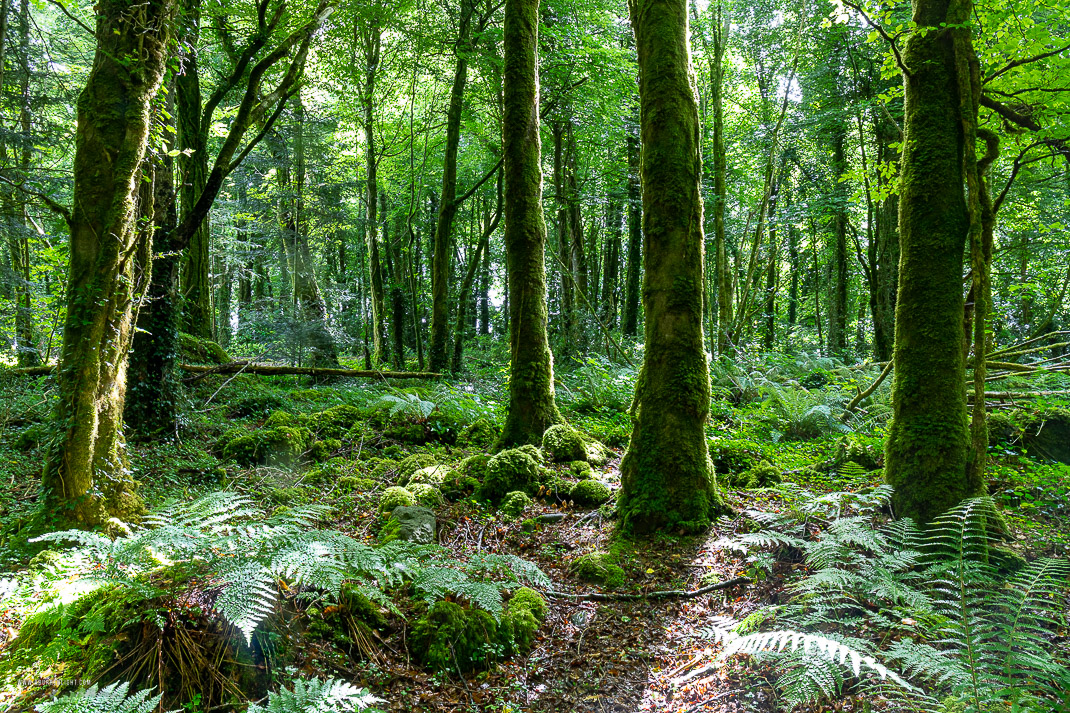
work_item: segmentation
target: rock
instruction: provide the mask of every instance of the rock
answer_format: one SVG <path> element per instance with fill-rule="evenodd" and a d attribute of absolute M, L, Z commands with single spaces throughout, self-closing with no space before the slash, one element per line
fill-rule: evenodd
<path fill-rule="evenodd" d="M 436 519 L 434 512 L 428 508 L 408 506 L 399 506 L 393 510 L 391 517 L 397 524 L 397 539 L 418 544 L 431 544 L 437 541 Z"/>
<path fill-rule="evenodd" d="M 1030 455 L 1070 465 L 1070 411 L 1054 408 L 1034 414 L 1029 419 L 1023 422 L 1022 440 Z"/>
<path fill-rule="evenodd" d="M 567 513 L 547 513 L 538 516 L 536 520 L 541 523 L 555 523 L 563 521 L 567 517 Z"/>

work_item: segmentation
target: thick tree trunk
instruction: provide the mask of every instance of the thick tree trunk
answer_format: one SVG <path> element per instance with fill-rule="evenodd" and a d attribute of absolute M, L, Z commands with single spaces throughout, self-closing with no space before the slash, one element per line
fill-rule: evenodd
<path fill-rule="evenodd" d="M 432 309 L 430 331 L 430 370 L 435 371 L 446 371 L 449 366 L 448 344 L 449 328 L 449 278 L 453 255 L 452 228 L 458 205 L 456 193 L 457 183 L 457 159 L 460 140 L 460 132 L 466 84 L 472 10 L 471 0 L 462 0 L 457 48 L 457 58 L 446 124 L 446 140 L 443 173 L 442 191 L 434 238 L 434 250 L 431 270 L 432 276 Z"/>
<path fill-rule="evenodd" d="M 971 3 L 946 0 L 914 0 L 914 21 L 927 32 L 916 31 L 907 42 L 903 59 L 911 74 L 905 77 L 905 114 L 899 209 L 901 255 L 895 333 L 893 403 L 894 413 L 886 448 L 886 480 L 896 488 L 892 503 L 896 514 L 927 522 L 965 498 L 985 492 L 981 479 L 967 476 L 970 441 L 964 384 L 963 255 L 970 224 L 964 189 L 964 133 L 952 30 L 939 29 L 940 24 L 960 24 L 968 21 Z M 951 6 L 958 6 L 961 14 L 949 13 Z"/>
<path fill-rule="evenodd" d="M 173 10 L 172 0 L 150 0 L 133 6 L 125 0 L 101 0 L 96 6 L 96 54 L 86 86 L 79 98 L 74 169 L 73 210 L 70 219 L 70 257 L 64 338 L 57 378 L 58 396 L 54 423 L 58 432 L 46 458 L 43 479 L 46 507 L 60 515 L 88 525 L 103 524 L 110 516 L 128 520 L 138 515 L 142 507 L 129 473 L 121 429 L 133 309 L 147 277 L 135 271 L 139 239 L 148 235 L 137 230 L 135 200 L 151 122 L 151 103 L 160 87 L 166 62 Z"/>
<path fill-rule="evenodd" d="M 621 465 L 621 487 L 618 502 L 622 531 L 642 535 L 671 528 L 693 531 L 703 529 L 723 507 L 705 437 L 710 397 L 710 383 L 703 336 L 703 247 L 699 123 L 690 58 L 686 0 L 635 0 L 630 7 L 639 60 L 644 224 L 644 270 L 645 353 L 633 403 L 631 440 Z"/>
<path fill-rule="evenodd" d="M 546 282 L 544 260 L 546 230 L 543 217 L 539 127 L 538 36 L 539 0 L 506 0 L 504 22 L 504 118 L 503 122 L 505 243 L 508 274 L 510 355 L 509 407 L 499 446 L 541 442 L 542 434 L 550 426 L 563 421 L 554 399 L 553 359 L 547 340 Z"/>
<path fill-rule="evenodd" d="M 643 209 L 640 158 L 639 128 L 637 119 L 634 124 L 627 129 L 628 175 L 628 245 L 626 282 L 622 318 L 622 333 L 627 336 L 636 336 L 638 332 L 639 297 L 642 265 L 641 247 L 643 240 L 642 213 Z"/>

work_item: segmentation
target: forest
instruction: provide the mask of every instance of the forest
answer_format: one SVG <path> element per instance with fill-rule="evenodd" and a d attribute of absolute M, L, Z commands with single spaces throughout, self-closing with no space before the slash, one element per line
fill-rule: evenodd
<path fill-rule="evenodd" d="M 0 708 L 45 713 L 573 712 L 590 713 L 1070 713 L 1070 1 L 1060 0 L 155 0 L 0 0 Z"/>

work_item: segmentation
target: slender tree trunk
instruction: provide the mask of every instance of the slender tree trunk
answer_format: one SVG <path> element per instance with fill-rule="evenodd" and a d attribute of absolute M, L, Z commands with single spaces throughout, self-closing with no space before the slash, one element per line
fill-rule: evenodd
<path fill-rule="evenodd" d="M 641 247 L 643 240 L 643 213 L 638 116 L 633 124 L 627 130 L 628 172 L 628 244 L 626 281 L 622 319 L 622 333 L 627 336 L 636 336 L 638 332 L 639 295 L 642 265 Z"/>
<path fill-rule="evenodd" d="M 544 255 L 546 230 L 543 218 L 539 126 L 538 37 L 539 0 L 506 0 L 504 22 L 504 117 L 503 121 L 505 242 L 508 273 L 510 356 L 509 404 L 506 422 L 499 441 L 500 446 L 541 442 L 542 434 L 550 426 L 563 421 L 554 399 L 553 358 L 547 341 L 546 285 Z"/>
<path fill-rule="evenodd" d="M 560 318 L 558 355 L 565 359 L 571 352 L 574 345 L 576 319 L 574 278 L 571 271 L 572 259 L 571 245 L 572 241 L 570 217 L 566 181 L 566 164 L 567 160 L 565 144 L 566 127 L 564 122 L 554 122 L 552 129 L 554 141 L 554 187 L 556 211 L 555 235 L 557 239 L 558 263 L 561 271 L 560 278 Z"/>
<path fill-rule="evenodd" d="M 622 531 L 645 535 L 670 528 L 696 531 L 706 527 L 712 517 L 723 509 L 705 437 L 711 388 L 703 335 L 703 224 L 700 191 L 701 169 L 698 113 L 690 58 L 687 0 L 634 0 L 630 7 L 639 60 L 644 222 L 644 273 L 645 351 L 632 408 L 633 433 L 621 466 L 621 487 L 618 503 Z"/>
<path fill-rule="evenodd" d="M 126 386 L 127 357 L 132 333 L 134 306 L 147 280 L 135 270 L 140 242 L 149 232 L 136 230 L 138 182 L 151 124 L 151 104 L 162 82 L 169 44 L 173 5 L 171 0 L 149 0 L 133 7 L 124 0 L 102 0 L 96 4 L 96 52 L 86 86 L 79 97 L 74 168 L 73 210 L 70 216 L 70 255 L 64 340 L 57 377 L 58 396 L 54 423 L 58 431 L 46 458 L 42 482 L 48 510 L 88 525 L 103 524 L 110 516 L 128 520 L 138 516 L 142 507 L 129 474 L 121 426 Z M 138 57 L 133 64 L 124 59 Z"/>
<path fill-rule="evenodd" d="M 836 356 L 843 356 L 847 345 L 848 275 L 847 231 L 848 215 L 848 183 L 842 179 L 848 168 L 846 154 L 847 128 L 843 117 L 837 117 L 833 129 L 832 143 L 833 155 L 832 169 L 834 182 L 832 228 L 832 295 L 829 307 L 829 351 Z"/>
<path fill-rule="evenodd" d="M 454 333 L 452 372 L 461 372 L 461 366 L 467 307 L 474 283 L 477 271 L 483 263 L 483 257 L 489 250 L 489 241 L 491 236 L 496 229 L 501 218 L 503 206 L 503 182 L 500 173 L 497 183 L 497 202 L 494 214 L 487 213 L 482 232 L 468 265 L 459 294 L 458 311 Z"/>
<path fill-rule="evenodd" d="M 382 29 L 377 18 L 372 18 L 364 31 L 363 42 L 365 66 L 364 71 L 364 128 L 366 147 L 366 215 L 365 236 L 368 254 L 372 341 L 372 360 L 378 364 L 385 360 L 388 349 L 385 332 L 385 300 L 378 234 L 378 182 L 377 177 L 378 159 L 375 136 L 375 96 L 377 77 L 381 55 Z"/>
<path fill-rule="evenodd" d="M 616 324 L 618 312 L 619 272 L 623 214 L 623 204 L 618 195 L 610 195 L 607 206 L 607 218 L 606 243 L 603 251 L 604 257 L 602 272 L 601 315 L 603 321 L 608 328 L 612 329 Z"/>
<path fill-rule="evenodd" d="M 898 283 L 898 275 L 900 255 L 898 221 L 898 196 L 890 192 L 884 199 L 877 202 L 875 209 L 874 249 L 871 261 L 876 283 L 871 308 L 874 327 L 874 354 L 879 361 L 887 361 L 892 358 L 894 345 L 895 314 Z M 896 150 L 891 145 L 898 140 L 898 130 L 887 120 L 877 119 L 877 154 L 879 165 L 885 165 L 898 158 Z M 882 172 L 877 172 L 882 184 L 886 182 Z"/>
<path fill-rule="evenodd" d="M 468 53 L 471 49 L 470 44 L 472 8 L 472 0 L 462 0 L 457 48 L 457 58 L 446 124 L 446 138 L 442 190 L 434 238 L 434 252 L 431 270 L 432 276 L 432 308 L 430 332 L 430 369 L 434 372 L 443 372 L 449 369 L 449 356 L 447 350 L 449 331 L 449 278 L 453 255 L 451 233 L 458 206 L 456 193 L 457 185 L 457 161 L 464 96 L 467 79 Z"/>
<path fill-rule="evenodd" d="M 490 306 L 490 245 L 483 252 L 483 257 L 480 281 L 479 308 L 480 312 L 479 323 L 479 334 L 485 336 L 490 335 L 490 317 L 491 313 Z"/>
<path fill-rule="evenodd" d="M 714 20 L 713 50 L 711 60 L 711 109 L 713 116 L 713 164 L 714 186 L 712 202 L 714 237 L 716 299 L 717 354 L 726 354 L 731 348 L 728 331 L 733 321 L 733 297 L 731 273 L 728 267 L 725 209 L 727 201 L 727 156 L 725 147 L 723 97 L 724 65 L 723 60 L 729 26 L 728 18 L 723 16 L 723 3 L 718 0 Z"/>
<path fill-rule="evenodd" d="M 886 446 L 886 480 L 896 488 L 892 503 L 896 514 L 927 522 L 965 498 L 985 492 L 981 479 L 967 476 L 970 441 L 963 376 L 964 370 L 964 303 L 962 290 L 963 256 L 970 223 L 964 192 L 964 119 L 958 81 L 953 30 L 939 29 L 942 24 L 961 25 L 968 22 L 972 3 L 946 0 L 914 0 L 914 21 L 925 30 L 912 33 L 902 56 L 910 74 L 905 77 L 904 148 L 900 184 L 899 220 L 901 252 L 894 355 L 893 418 Z M 977 122 L 975 108 L 967 120 Z"/>
<path fill-rule="evenodd" d="M 405 351 L 406 311 L 404 285 L 405 285 L 404 270 L 400 246 L 404 232 L 404 216 L 399 212 L 395 214 L 393 240 L 384 240 L 390 276 L 391 318 L 391 330 L 394 345 L 393 354 L 395 367 L 399 370 L 405 370 Z M 387 214 L 387 197 L 385 191 L 381 193 L 383 213 Z"/>

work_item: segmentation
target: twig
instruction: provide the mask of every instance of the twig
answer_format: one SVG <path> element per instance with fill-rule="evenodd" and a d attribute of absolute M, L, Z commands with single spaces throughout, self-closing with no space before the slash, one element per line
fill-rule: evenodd
<path fill-rule="evenodd" d="M 864 390 L 859 392 L 846 406 L 841 420 L 845 422 L 850 414 L 857 406 L 860 402 L 869 396 L 874 392 L 893 369 L 894 362 L 889 360 L 881 373 L 871 385 Z"/>
<path fill-rule="evenodd" d="M 711 585 L 693 591 L 681 590 L 672 590 L 658 591 L 642 594 L 587 593 L 581 594 L 573 594 L 551 591 L 543 592 L 548 596 L 555 598 L 562 598 L 580 601 L 638 601 L 652 599 L 688 599 L 697 597 L 710 592 L 730 588 L 737 585 L 750 584 L 753 580 L 746 577 L 739 577 Z"/>

